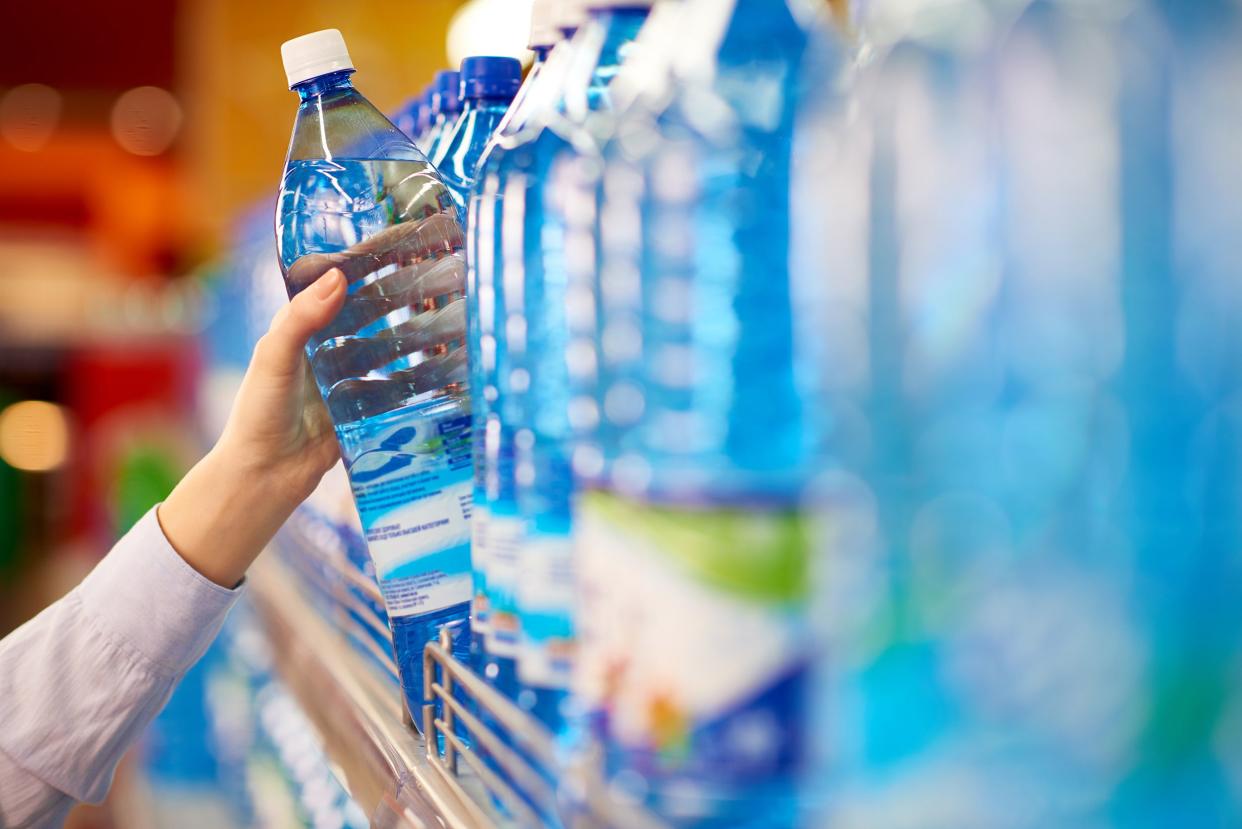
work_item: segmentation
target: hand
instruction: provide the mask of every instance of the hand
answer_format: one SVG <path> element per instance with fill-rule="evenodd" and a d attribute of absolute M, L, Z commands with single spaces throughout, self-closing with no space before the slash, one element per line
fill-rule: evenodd
<path fill-rule="evenodd" d="M 159 522 L 170 543 L 189 564 L 210 580 L 230 588 L 239 583 L 250 565 L 297 506 L 311 493 L 327 470 L 340 458 L 332 423 L 313 380 L 303 349 L 311 335 L 328 324 L 344 305 L 347 281 L 339 270 L 333 268 L 297 296 L 275 316 L 268 331 L 258 343 L 225 428 L 216 446 L 190 471 L 158 509 Z"/>

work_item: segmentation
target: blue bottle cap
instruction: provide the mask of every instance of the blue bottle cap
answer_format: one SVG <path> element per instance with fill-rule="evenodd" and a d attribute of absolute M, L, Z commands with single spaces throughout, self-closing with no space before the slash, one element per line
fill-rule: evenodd
<path fill-rule="evenodd" d="M 460 81 L 460 73 L 452 70 L 445 70 L 437 73 L 435 79 L 436 98 L 439 102 L 439 112 L 449 115 L 461 112 Z"/>
<path fill-rule="evenodd" d="M 521 84 L 521 66 L 519 61 L 510 57 L 488 56 L 471 56 L 461 62 L 461 95 L 463 99 L 480 99 L 489 98 L 510 101 L 514 98 Z"/>

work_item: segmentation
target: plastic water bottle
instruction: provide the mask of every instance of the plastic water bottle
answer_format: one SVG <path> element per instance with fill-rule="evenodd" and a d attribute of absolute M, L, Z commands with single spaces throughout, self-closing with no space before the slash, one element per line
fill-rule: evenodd
<path fill-rule="evenodd" d="M 579 584 L 580 647 L 576 686 L 606 752 L 609 784 L 678 825 L 788 826 L 800 813 L 798 789 L 807 764 L 808 697 L 813 646 L 810 633 L 812 536 L 807 493 L 826 462 L 821 362 L 814 327 L 833 265 L 806 255 L 794 196 L 814 184 L 800 180 L 798 155 L 807 148 L 804 120 L 837 90 L 842 61 L 820 3 L 762 0 L 686 0 L 680 25 L 694 35 L 678 43 L 670 79 L 640 110 L 628 110 L 614 138 L 630 163 L 603 172 L 612 200 L 601 207 L 600 223 L 625 222 L 639 260 L 600 269 L 600 293 L 638 292 L 626 302 L 639 314 L 607 319 L 599 337 L 604 358 L 637 362 L 638 372 L 613 376 L 596 391 L 599 418 L 618 433 L 615 459 L 580 500 L 574 527 Z"/>
<path fill-rule="evenodd" d="M 474 442 L 474 505 L 472 519 L 472 664 L 485 673 L 483 653 L 489 625 L 489 610 L 486 586 L 489 512 L 487 490 L 488 467 L 485 435 L 491 403 L 485 390 L 496 386 L 488 383 L 489 372 L 495 361 L 494 348 L 485 358 L 483 334 L 485 327 L 482 315 L 487 310 L 488 343 L 495 343 L 493 310 L 495 293 L 492 286 L 494 251 L 488 244 L 480 250 L 478 229 L 471 226 L 478 214 L 481 173 L 498 136 L 513 122 L 514 113 L 522 108 L 527 95 L 540 76 L 552 47 L 559 39 L 559 34 L 549 19 L 550 5 L 543 0 L 532 10 L 532 29 L 528 46 L 534 53 L 534 62 L 525 80 L 483 149 L 476 164 L 467 198 L 468 328 L 467 340 L 472 388 L 481 390 L 472 404 L 473 433 L 480 438 Z M 480 278 L 487 286 L 487 304 L 481 304 L 479 290 Z M 487 256 L 486 267 L 480 272 L 479 255 Z M 489 238 L 495 238 L 494 225 L 489 225 Z"/>
<path fill-rule="evenodd" d="M 281 49 L 290 85 L 301 98 L 276 212 L 278 253 L 289 295 L 297 294 L 330 268 L 340 268 L 349 281 L 349 294 L 341 313 L 307 345 L 314 376 L 335 424 L 354 495 L 387 606 L 397 655 L 411 710 L 422 704 L 422 647 L 445 627 L 453 631 L 455 648 L 464 659 L 469 648 L 470 426 L 465 339 L 465 268 L 461 253 L 463 238 L 450 195 L 422 154 L 351 85 L 353 68 L 339 31 L 325 30 L 287 42 Z"/>
<path fill-rule="evenodd" d="M 463 102 L 461 96 L 461 79 L 459 71 L 442 71 L 437 73 L 435 81 L 435 97 L 438 102 L 435 119 L 427 140 L 428 158 L 437 168 L 442 159 L 442 152 L 448 140 L 452 135 L 461 116 Z"/>
<path fill-rule="evenodd" d="M 523 330 L 524 337 L 511 339 L 510 425 L 516 446 L 515 481 L 522 532 L 518 553 L 521 562 L 516 594 L 520 633 L 518 666 L 519 702 L 557 732 L 568 725 L 563 703 L 568 695 L 574 645 L 573 618 L 572 514 L 573 486 L 570 451 L 567 299 L 566 216 L 574 211 L 570 181 L 574 165 L 598 162 L 599 142 L 592 130 L 592 116 L 610 107 L 609 86 L 646 19 L 651 3 L 631 2 L 620 4 L 589 2 L 588 19 L 575 36 L 563 84 L 553 103 L 539 114 L 528 139 L 517 148 L 507 184 L 520 198 L 506 201 L 504 223 L 513 230 L 504 253 L 504 272 L 522 274 L 519 300 L 506 303 L 506 328 Z"/>
<path fill-rule="evenodd" d="M 520 272 L 507 274 L 502 253 L 507 243 L 502 224 L 511 187 L 508 180 L 517 160 L 516 151 L 528 137 L 539 111 L 555 102 L 572 54 L 570 39 L 583 16 L 576 4 L 536 3 L 532 19 L 532 43 L 538 60 L 481 162 L 468 211 L 470 276 L 479 311 L 469 316 L 480 325 L 477 334 L 471 333 L 473 383 L 480 392 L 476 397 L 475 427 L 482 439 L 476 446 L 476 495 L 483 496 L 473 541 L 476 578 L 475 618 L 486 617 L 482 650 L 477 663 L 487 679 L 506 694 L 516 695 L 516 663 L 518 636 L 516 597 L 518 572 L 517 545 L 523 528 L 517 509 L 513 463 L 514 449 L 507 402 L 512 370 L 508 347 L 512 333 L 506 329 L 508 293 L 520 294 Z"/>
<path fill-rule="evenodd" d="M 428 85 L 423 91 L 421 99 L 421 106 L 418 113 L 417 130 L 414 142 L 419 149 L 426 154 L 427 143 L 430 133 L 434 116 L 432 103 L 433 93 L 433 85 Z"/>
<path fill-rule="evenodd" d="M 670 89 L 669 73 L 685 31 L 682 24 L 684 10 L 682 0 L 666 0 L 655 5 L 609 90 L 612 107 L 592 113 L 593 133 L 606 139 L 599 154 L 601 160 L 586 159 L 570 168 L 567 180 L 577 207 L 566 215 L 566 247 L 581 252 L 566 259 L 567 283 L 568 364 L 571 393 L 569 417 L 574 438 L 573 467 L 578 484 L 592 486 L 606 480 L 624 425 L 602 418 L 596 396 L 599 388 L 626 387 L 641 383 L 640 281 L 643 246 L 636 184 L 641 185 L 641 170 L 632 145 L 635 137 L 650 135 L 653 105 Z M 609 331 L 608 348 L 602 336 Z"/>
<path fill-rule="evenodd" d="M 515 58 L 479 56 L 464 59 L 460 69 L 461 83 L 462 114 L 451 135 L 444 141 L 438 169 L 457 205 L 462 222 L 466 220 L 466 203 L 474 184 L 479 160 L 521 86 L 521 65 Z"/>
<path fill-rule="evenodd" d="M 423 118 L 424 98 L 421 94 L 403 104 L 395 113 L 391 119 L 394 125 L 399 129 L 417 146 L 417 140 L 420 134 L 420 122 Z"/>
<path fill-rule="evenodd" d="M 457 72 L 448 70 L 438 71 L 429 88 L 429 105 L 428 124 L 420 145 L 424 149 L 429 160 L 433 159 L 433 153 L 451 117 L 444 108 L 456 106 L 460 79 Z"/>

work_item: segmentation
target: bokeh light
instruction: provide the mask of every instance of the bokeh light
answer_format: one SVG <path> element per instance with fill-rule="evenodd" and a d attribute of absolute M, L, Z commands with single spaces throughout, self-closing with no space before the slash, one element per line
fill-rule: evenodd
<path fill-rule="evenodd" d="M 44 84 L 31 83 L 17 86 L 8 91 L 0 100 L 0 135 L 16 149 L 26 152 L 35 152 L 45 146 L 55 132 L 62 109 L 62 97 L 57 90 Z"/>
<path fill-rule="evenodd" d="M 0 413 L 0 459 L 18 469 L 34 472 L 46 472 L 59 468 L 67 458 L 69 446 L 69 423 L 63 407 L 43 401 L 22 401 L 9 406 Z"/>
<path fill-rule="evenodd" d="M 510 56 L 528 63 L 530 53 L 527 48 L 532 0 L 471 0 L 456 13 L 449 25 L 446 46 L 450 64 L 455 67 L 465 58 L 472 55 Z"/>
<path fill-rule="evenodd" d="M 182 122 L 182 110 L 175 97 L 166 90 L 152 86 L 143 86 L 129 90 L 121 95 L 114 104 L 111 115 L 112 134 L 119 145 L 128 152 L 141 156 L 154 156 L 165 152 L 176 138 Z"/>

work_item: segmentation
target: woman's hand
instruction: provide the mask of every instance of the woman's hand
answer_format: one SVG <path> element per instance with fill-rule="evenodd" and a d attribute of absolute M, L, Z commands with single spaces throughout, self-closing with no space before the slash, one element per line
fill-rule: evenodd
<path fill-rule="evenodd" d="M 311 334 L 327 325 L 343 306 L 347 285 L 341 272 L 333 268 L 297 296 L 275 316 L 268 331 L 258 343 L 223 434 L 214 448 L 189 472 L 158 510 L 159 523 L 170 543 L 189 564 L 210 580 L 231 588 L 239 583 L 250 565 L 296 507 L 309 494 L 340 456 L 332 424 L 311 376 L 303 350 Z"/>

